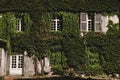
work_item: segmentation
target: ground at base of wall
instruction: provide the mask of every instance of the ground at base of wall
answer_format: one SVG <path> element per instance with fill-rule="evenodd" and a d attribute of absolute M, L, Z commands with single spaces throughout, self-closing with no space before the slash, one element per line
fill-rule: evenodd
<path fill-rule="evenodd" d="M 49 77 L 39 76 L 31 77 L 17 76 L 6 76 L 2 79 L 0 79 L 1 80 L 120 80 L 120 79 L 114 78 L 93 78 L 89 77 L 89 78 L 75 77 L 69 77 L 71 76 L 63 77 Z"/>
<path fill-rule="evenodd" d="M 24 79 L 28 79 L 29 77 L 29 80 L 38 78 L 36 76 L 32 77 L 19 76 L 4 76 L 3 79 L 0 80 L 19 80 L 20 78 L 20 80 Z"/>

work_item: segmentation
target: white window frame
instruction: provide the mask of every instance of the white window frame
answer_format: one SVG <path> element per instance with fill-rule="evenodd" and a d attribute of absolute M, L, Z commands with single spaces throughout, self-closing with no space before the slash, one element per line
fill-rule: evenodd
<path fill-rule="evenodd" d="M 52 20 L 51 26 L 51 30 L 54 31 L 60 31 L 61 28 L 60 19 L 56 17 L 56 18 Z"/>

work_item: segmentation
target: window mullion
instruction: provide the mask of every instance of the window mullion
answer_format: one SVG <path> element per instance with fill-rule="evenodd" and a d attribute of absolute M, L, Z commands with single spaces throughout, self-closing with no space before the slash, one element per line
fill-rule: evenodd
<path fill-rule="evenodd" d="M 55 20 L 55 31 L 57 31 L 57 17 Z"/>
<path fill-rule="evenodd" d="M 21 18 L 19 21 L 19 31 L 21 31 Z"/>
<path fill-rule="evenodd" d="M 87 23 L 86 27 L 87 29 L 87 33 L 89 31 L 88 28 L 88 13 L 86 16 L 86 25 Z"/>
<path fill-rule="evenodd" d="M 18 68 L 18 56 L 16 54 L 16 68 Z"/>

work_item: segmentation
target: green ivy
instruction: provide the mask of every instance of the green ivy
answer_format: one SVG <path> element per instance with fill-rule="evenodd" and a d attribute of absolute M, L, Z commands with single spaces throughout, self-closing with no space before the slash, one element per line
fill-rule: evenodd
<path fill-rule="evenodd" d="M 100 61 L 99 54 L 97 53 L 91 53 L 87 48 L 85 55 L 86 53 L 85 59 L 86 63 L 85 61 L 85 73 L 88 75 L 99 75 L 103 74 L 102 66 L 100 65 Z"/>
<path fill-rule="evenodd" d="M 103 35 L 105 34 L 98 34 L 92 33 L 88 33 L 86 37 L 86 47 L 91 51 L 89 52 L 96 53 L 99 55 L 99 59 L 100 61 L 99 63 L 103 71 L 104 72 L 108 74 L 116 73 L 120 73 L 120 68 L 119 70 L 120 65 L 118 64 L 120 64 L 119 60 L 120 62 L 119 57 L 120 57 L 119 54 L 120 56 L 119 52 L 120 48 L 119 49 L 120 41 L 119 36 L 120 32 L 117 28 L 116 25 L 112 25 L 110 24 L 111 27 L 112 27 L 114 28 L 110 28 L 109 29 L 107 33 L 108 34 Z"/>
<path fill-rule="evenodd" d="M 72 32 L 79 35 L 79 14 L 70 13 L 64 12 L 60 12 L 61 15 L 62 13 L 63 19 L 63 32 Z"/>
<path fill-rule="evenodd" d="M 59 11 L 61 12 L 49 12 L 39 14 L 39 12 L 35 13 L 37 14 L 35 15 L 31 13 L 22 13 L 24 12 L 19 13 L 9 12 L 2 14 L 0 14 L 2 16 L 0 19 L 0 38 L 4 39 L 8 41 L 7 46 L 9 52 L 14 53 L 23 53 L 24 51 L 28 51 L 28 55 L 30 55 L 30 56 L 34 54 L 38 59 L 40 59 L 46 56 L 50 57 L 56 61 L 55 64 L 56 66 L 60 66 L 58 65 L 64 66 L 69 65 L 67 66 L 72 67 L 77 71 L 84 72 L 92 74 L 98 74 L 103 72 L 108 73 L 120 73 L 119 65 L 120 63 L 120 47 L 119 49 L 120 41 L 120 32 L 118 28 L 118 24 L 113 24 L 110 20 L 109 23 L 108 28 L 109 28 L 108 32 L 105 34 L 99 34 L 92 32 L 87 33 L 85 36 L 81 37 L 79 34 L 79 21 L 78 23 L 79 17 L 79 13 L 63 12 Z M 62 30 L 57 32 L 53 32 L 50 30 L 51 26 L 51 19 L 52 19 L 54 15 L 58 15 L 62 17 L 62 22 L 63 20 L 62 26 Z M 22 15 L 24 19 L 24 23 L 25 31 L 21 32 L 16 32 L 16 15 Z M 94 71 L 96 70 L 100 72 L 98 72 Z M 37 16 L 40 15 L 39 17 Z"/>
<path fill-rule="evenodd" d="M 1 14 L 0 23 L 1 23 L 0 28 L 1 33 L 0 36 L 1 39 L 7 40 L 7 48 L 10 53 L 11 49 L 10 50 L 11 43 L 10 45 L 11 36 L 14 34 L 15 30 L 15 22 L 16 24 L 14 13 L 8 13 L 10 12 L 3 14 Z"/>
<path fill-rule="evenodd" d="M 23 15 L 24 19 L 23 17 L 24 21 L 24 26 L 23 27 L 25 28 L 25 32 L 29 33 L 30 31 L 31 25 L 32 27 L 32 22 L 29 14 L 28 13 L 24 13 L 24 17 Z"/>
<path fill-rule="evenodd" d="M 1 0 L 0 7 L 0 11 L 33 11 L 35 10 L 43 12 L 44 11 L 68 11 L 79 12 L 84 11 L 91 12 L 95 11 L 93 12 L 101 12 L 105 11 L 110 12 L 118 11 L 120 6 L 120 4 L 119 0 L 105 0 L 107 1 L 101 0 L 74 0 L 76 1 L 72 0 L 59 0 L 61 1 L 53 0 L 33 0 L 35 1 L 31 0 L 11 0 L 13 1 L 7 0 Z"/>
<path fill-rule="evenodd" d="M 71 33 L 67 32 L 69 33 L 63 34 L 62 35 L 62 41 L 61 46 L 62 44 L 62 50 L 65 55 L 67 58 L 67 62 L 68 66 L 74 68 L 76 70 L 80 70 L 78 71 L 82 70 L 82 69 L 84 65 L 84 60 L 85 62 L 84 58 L 85 54 L 85 47 L 83 41 L 80 37 L 81 36 Z"/>

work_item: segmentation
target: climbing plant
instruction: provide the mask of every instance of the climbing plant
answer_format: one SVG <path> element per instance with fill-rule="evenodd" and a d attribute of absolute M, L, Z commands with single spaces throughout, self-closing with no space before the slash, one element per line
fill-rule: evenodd
<path fill-rule="evenodd" d="M 85 59 L 85 68 L 84 73 L 88 75 L 99 75 L 103 74 L 102 66 L 100 65 L 100 61 L 99 54 L 97 53 L 91 53 L 88 48 L 85 52 L 85 56 L 86 54 Z"/>
<path fill-rule="evenodd" d="M 11 0 L 13 1 L 7 0 L 1 0 L 0 6 L 0 10 L 3 11 L 31 11 L 35 10 L 44 11 L 62 11 L 60 10 L 65 11 L 71 11 L 75 12 L 82 11 L 92 11 L 99 12 L 103 11 L 101 12 L 106 11 L 113 12 L 119 10 L 119 6 L 120 8 L 119 3 L 120 5 L 119 1 L 120 0 L 105 0 L 107 1 L 101 0 L 74 0 L 76 1 L 72 0 L 63 0 L 59 1 L 55 0 L 33 0 L 35 1 L 31 0 Z"/>
<path fill-rule="evenodd" d="M 6 40 L 7 40 L 7 48 L 9 52 L 10 50 L 10 44 L 11 36 L 14 34 L 15 30 L 15 22 L 16 24 L 14 13 L 7 13 L 5 14 L 1 14 L 0 23 L 1 23 L 0 28 L 0 33 L 1 31 L 0 36 L 0 38 Z"/>
<path fill-rule="evenodd" d="M 62 40 L 62 45 L 61 43 L 62 47 L 63 55 L 64 53 L 67 58 L 67 62 L 68 66 L 75 69 L 76 70 L 82 70 L 82 69 L 84 65 L 84 61 L 85 51 L 84 52 L 85 47 L 83 43 L 83 40 L 79 37 L 80 36 L 72 33 L 67 32 L 69 33 L 67 33 L 62 35 L 63 39 Z"/>
<path fill-rule="evenodd" d="M 99 60 L 98 65 L 99 63 L 99 68 L 105 73 L 109 74 L 112 73 L 110 74 L 115 73 L 119 73 L 120 69 L 119 68 L 120 64 L 119 66 L 119 57 L 118 59 L 119 55 L 119 49 L 120 51 L 119 46 L 119 30 L 117 25 L 110 23 L 109 26 L 110 27 L 107 33 L 108 34 L 104 34 L 88 33 L 86 36 L 86 46 L 88 50 L 89 48 L 89 50 L 93 55 L 93 53 L 97 53 L 96 55 L 100 56 L 99 57 L 95 59 Z"/>
<path fill-rule="evenodd" d="M 56 61 L 56 64 L 60 65 L 60 60 L 64 57 L 65 64 L 67 63 L 68 66 L 72 67 L 76 70 L 79 70 L 85 72 L 84 68 L 87 64 L 87 68 L 93 70 L 94 68 L 97 69 L 104 71 L 106 73 L 120 73 L 120 68 L 119 70 L 120 65 L 119 54 L 119 47 L 120 43 L 119 38 L 119 30 L 115 29 L 110 26 L 116 26 L 114 25 L 109 25 L 109 29 L 106 35 L 102 34 L 88 33 L 85 37 L 80 37 L 79 32 L 79 13 L 82 12 L 90 12 L 88 13 L 94 12 L 98 13 L 107 12 L 107 13 L 118 12 L 118 16 L 119 15 L 120 7 L 120 1 L 118 0 L 105 0 L 107 1 L 101 0 L 60 0 L 62 1 L 54 0 L 5 0 L 1 0 L 0 7 L 0 24 L 1 22 L 0 29 L 0 38 L 4 39 L 8 41 L 7 48 L 14 53 L 23 53 L 23 51 L 27 50 L 30 56 L 34 54 L 39 60 L 45 56 L 46 56 L 50 55 L 56 59 L 55 55 L 56 56 L 58 57 L 58 61 Z M 51 20 L 55 14 L 56 15 L 62 16 L 62 27 L 61 31 L 55 32 L 50 31 L 51 25 Z M 16 15 L 19 15 L 18 14 L 22 15 L 24 19 L 24 25 L 25 31 L 23 32 L 16 32 Z M 86 63 L 86 57 L 86 55 L 88 60 Z M 88 65 L 87 62 L 88 62 L 90 63 Z M 94 64 L 91 63 L 94 62 Z M 59 58 L 62 57 L 61 59 Z"/>

